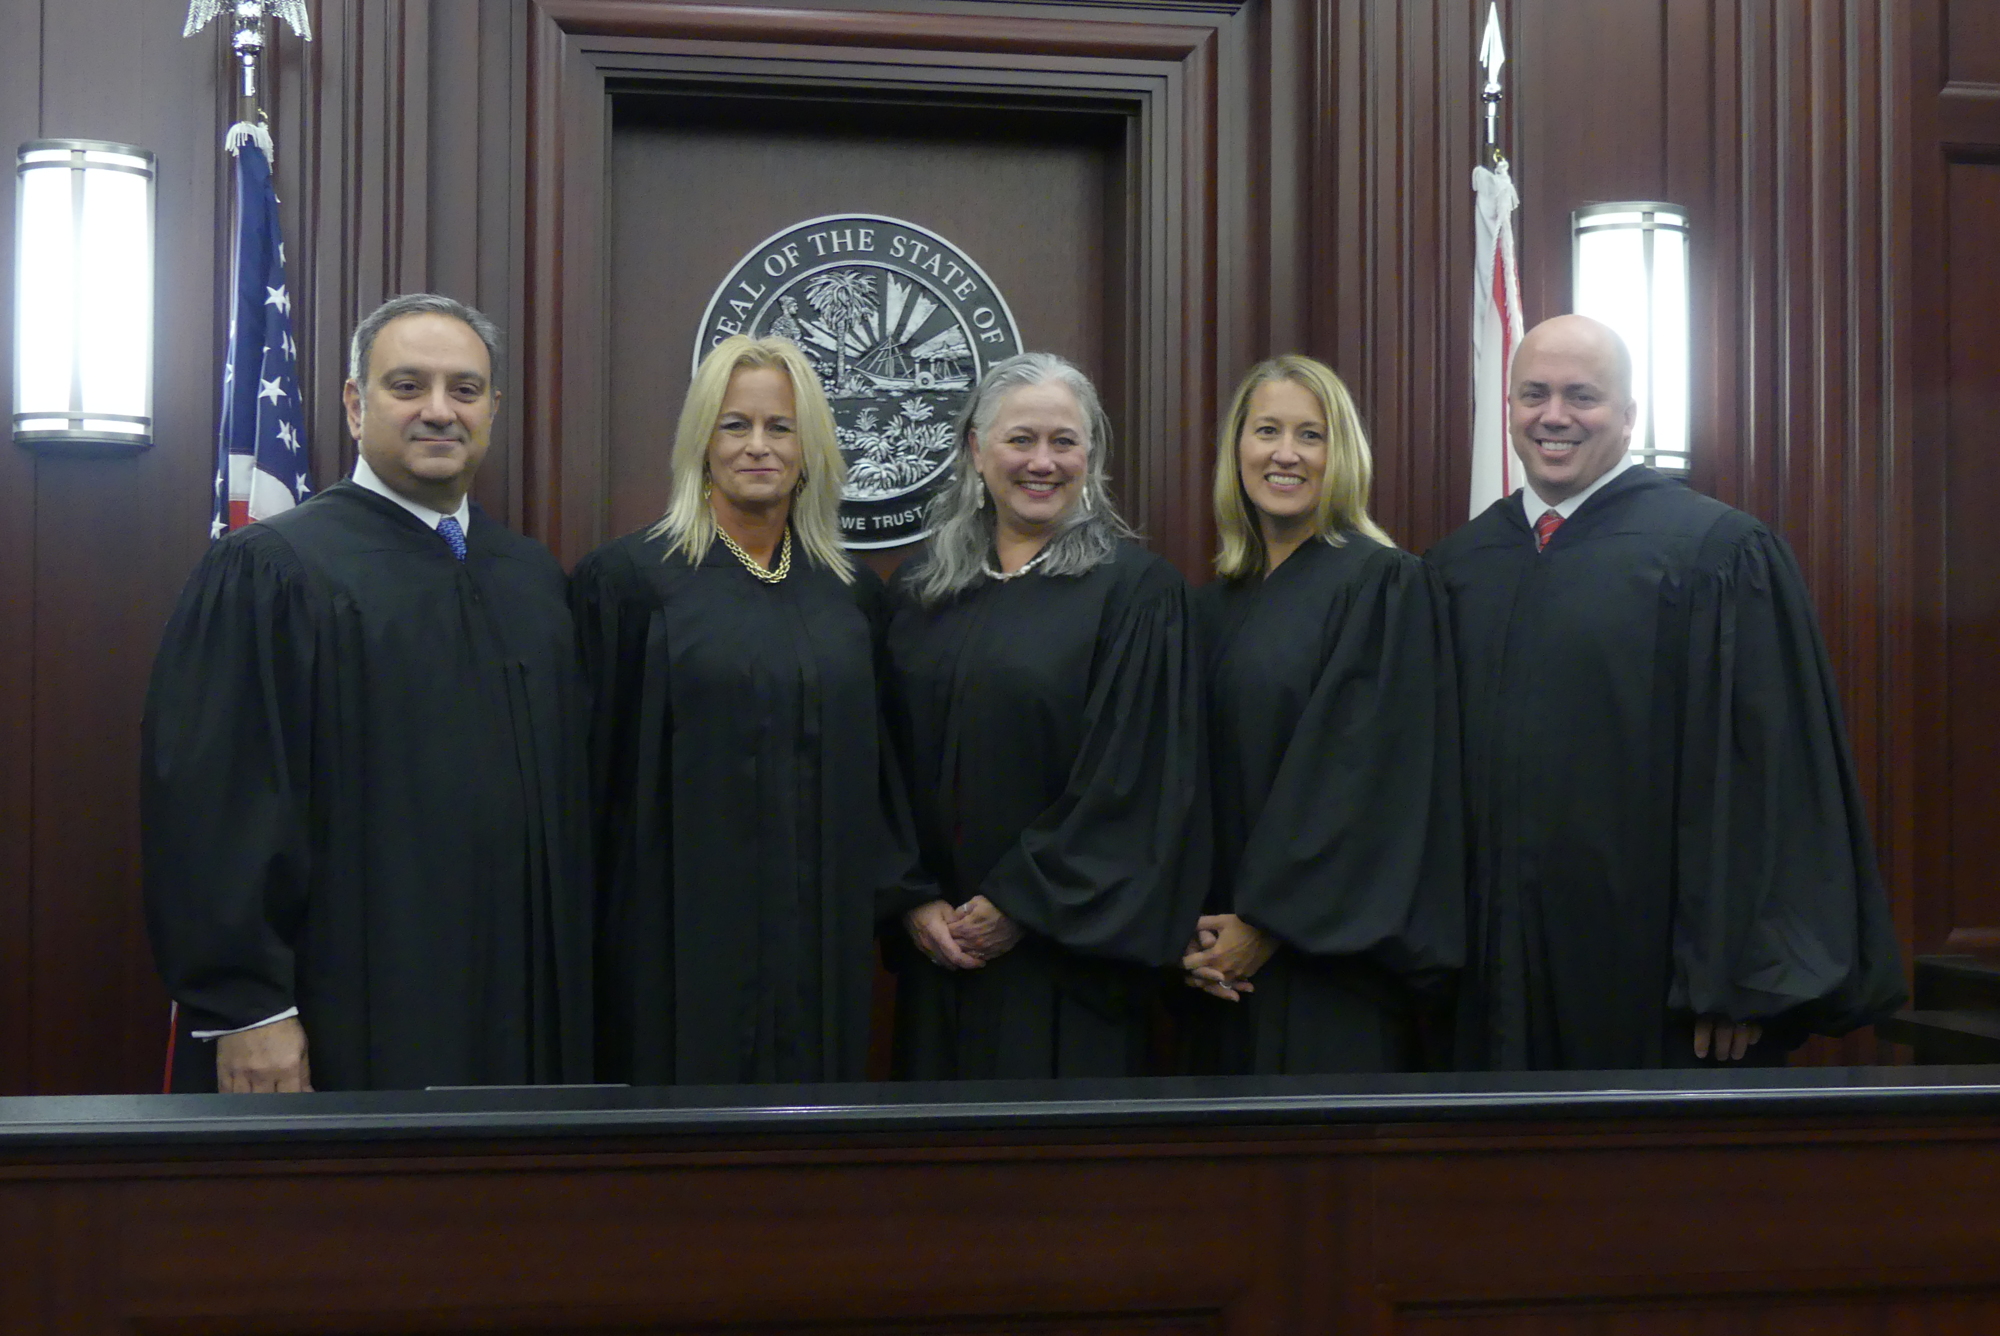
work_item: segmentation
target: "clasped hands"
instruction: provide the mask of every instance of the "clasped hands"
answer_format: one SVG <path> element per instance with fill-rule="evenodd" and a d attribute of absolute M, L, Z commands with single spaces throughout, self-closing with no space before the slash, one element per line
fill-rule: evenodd
<path fill-rule="evenodd" d="M 1227 1001 L 1239 1001 L 1242 995 L 1255 990 L 1250 978 L 1275 954 L 1277 940 L 1233 914 L 1202 915 L 1182 959 L 1185 984 Z"/>
<path fill-rule="evenodd" d="M 955 908 L 943 899 L 931 901 L 905 913 L 904 924 L 913 943 L 935 964 L 950 970 L 976 969 L 1006 953 L 1020 941 L 1024 931 L 983 895 L 977 895 Z"/>
<path fill-rule="evenodd" d="M 1707 1059 L 1712 1052 L 1716 1062 L 1741 1061 L 1751 1046 L 1755 1045 L 1762 1037 L 1761 1025 L 1753 1022 L 1732 1022 L 1719 1018 L 1703 1017 L 1696 1020 L 1693 1035 L 1693 1052 L 1698 1059 Z"/>

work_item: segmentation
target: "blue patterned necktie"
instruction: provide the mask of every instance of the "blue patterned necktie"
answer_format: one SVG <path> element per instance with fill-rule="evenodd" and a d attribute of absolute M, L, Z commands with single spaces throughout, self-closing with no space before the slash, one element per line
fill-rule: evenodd
<path fill-rule="evenodd" d="M 438 521 L 437 531 L 450 548 L 455 558 L 461 562 L 465 561 L 467 556 L 467 544 L 462 528 L 455 517 L 447 516 Z"/>

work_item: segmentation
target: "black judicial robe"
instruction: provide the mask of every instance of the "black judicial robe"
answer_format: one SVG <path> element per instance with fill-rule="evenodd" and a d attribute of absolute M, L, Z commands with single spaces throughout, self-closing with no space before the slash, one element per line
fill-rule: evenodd
<path fill-rule="evenodd" d="M 1421 559 L 1352 532 L 1341 545 L 1309 541 L 1266 577 L 1215 582 L 1197 594 L 1207 658 L 1216 865 L 1208 912 L 1234 912 L 1282 942 L 1238 1003 L 1190 993 L 1185 1007 L 1192 1059 L 1197 1069 L 1228 1073 L 1301 1073 L 1404 1070 L 1414 1064 L 1414 1011 L 1420 993 L 1439 993 L 1464 961 L 1465 864 L 1457 691 L 1443 583 Z"/>
<path fill-rule="evenodd" d="M 1006 582 L 984 581 L 939 607 L 924 608 L 907 591 L 910 567 L 891 585 L 889 715 L 912 798 L 923 865 L 941 889 L 884 907 L 895 914 L 939 894 L 956 905 L 981 892 L 1026 931 L 1014 949 L 976 970 L 947 971 L 917 953 L 898 923 L 888 935 L 899 972 L 896 1063 L 900 1074 L 918 1079 L 1120 1076 L 1142 1071 L 1157 968 L 1178 960 L 1200 909 L 1207 873 L 1200 683 L 1186 583 L 1171 564 L 1127 542 L 1111 560 L 1078 577 L 1028 574 Z"/>
<path fill-rule="evenodd" d="M 1765 1024 L 1768 1048 L 1793 1045 L 1809 1032 L 1840 1033 L 1891 1012 L 1903 996 L 1898 954 L 1822 640 L 1792 553 L 1757 520 L 1638 465 L 1615 478 L 1581 507 L 1538 554 L 1517 496 L 1498 502 L 1428 554 L 1449 588 L 1460 668 L 1474 865 L 1473 940 L 1459 1036 L 1461 1066 L 1589 1069 L 1692 1065 L 1691 1024 L 1697 1014 Z"/>
<path fill-rule="evenodd" d="M 781 583 L 761 583 L 718 541 L 695 567 L 661 541 L 637 532 L 609 543 L 580 563 L 573 580 L 573 603 L 595 699 L 592 747 L 599 814 L 599 1031 L 601 1077 L 644 1084 L 843 1081 L 865 1076 L 873 979 L 875 898 L 915 863 L 907 827 L 885 813 L 877 665 L 882 582 L 864 567 L 851 587 L 799 555 Z"/>
<path fill-rule="evenodd" d="M 234 1029 L 298 1006 L 315 1089 L 414 1088 L 428 1085 L 586 1081 L 591 1075 L 589 876 L 584 694 L 561 568 L 546 550 L 472 509 L 463 564 L 433 530 L 388 499 L 344 481 L 286 513 L 230 534 L 213 545 L 183 592 L 155 664 L 145 718 L 142 785 L 147 913 L 158 964 L 191 1029 Z"/>

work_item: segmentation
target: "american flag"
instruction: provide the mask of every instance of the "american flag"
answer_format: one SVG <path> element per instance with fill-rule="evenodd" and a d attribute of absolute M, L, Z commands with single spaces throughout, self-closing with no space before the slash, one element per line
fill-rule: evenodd
<path fill-rule="evenodd" d="M 240 122 L 228 131 L 224 147 L 235 156 L 236 223 L 228 345 L 225 357 L 211 526 L 211 539 L 294 506 L 311 493 L 278 209 L 270 173 L 272 138 L 264 127 Z M 171 1094 L 179 1023 L 177 1002 L 170 1005 L 163 1091 Z"/>
<path fill-rule="evenodd" d="M 224 143 L 235 156 L 236 219 L 230 328 L 224 369 L 211 537 L 276 514 L 302 501 L 311 492 L 277 201 L 270 178 L 270 133 L 261 126 L 240 123 L 232 127 Z"/>

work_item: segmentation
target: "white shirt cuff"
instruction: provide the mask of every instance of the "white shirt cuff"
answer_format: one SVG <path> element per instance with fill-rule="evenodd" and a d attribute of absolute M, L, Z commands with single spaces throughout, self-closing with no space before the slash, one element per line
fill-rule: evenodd
<path fill-rule="evenodd" d="M 221 1037 L 245 1032 L 297 1017 L 299 1009 L 295 1006 L 265 1019 L 246 1026 L 230 1029 L 190 1031 L 191 1037 L 198 1040 L 213 1040 Z"/>

